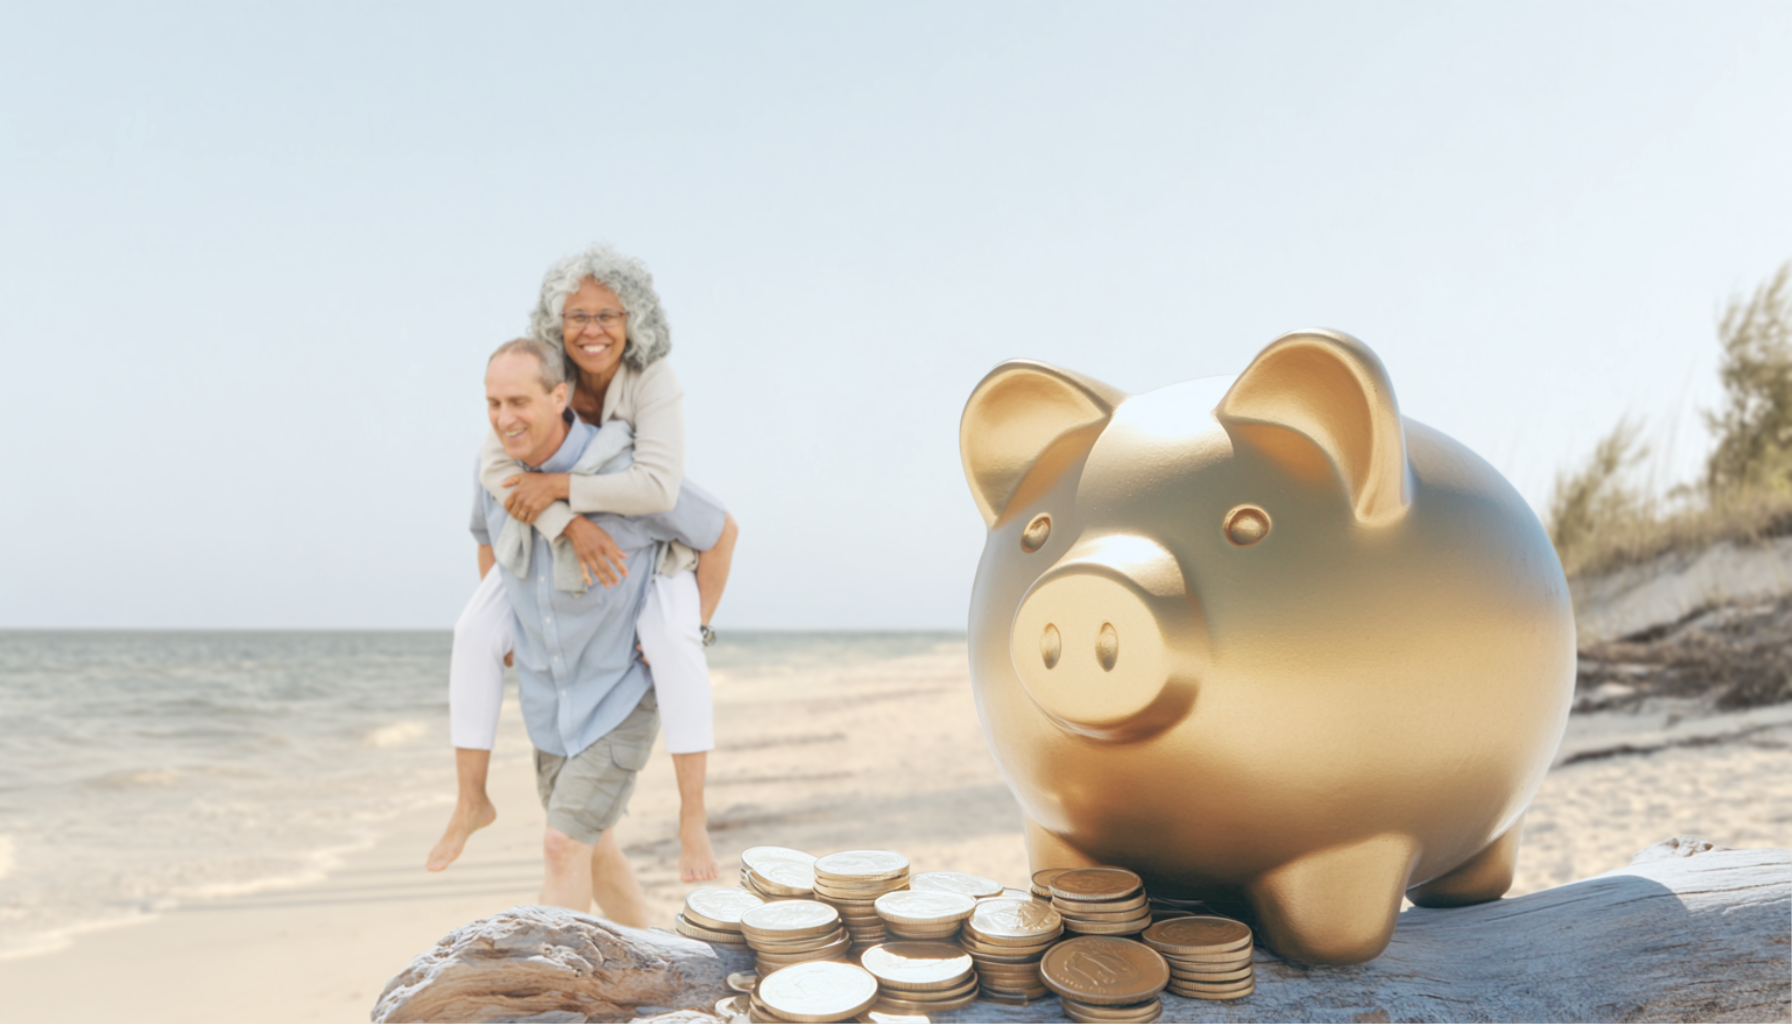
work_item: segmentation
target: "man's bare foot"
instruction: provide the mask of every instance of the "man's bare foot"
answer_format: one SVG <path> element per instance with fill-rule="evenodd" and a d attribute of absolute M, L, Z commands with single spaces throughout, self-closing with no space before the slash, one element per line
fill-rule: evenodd
<path fill-rule="evenodd" d="M 680 877 L 684 883 L 717 879 L 718 873 L 705 819 L 698 817 L 680 822 Z"/>
<path fill-rule="evenodd" d="M 430 852 L 426 865 L 429 871 L 442 871 L 459 857 L 467 840 L 473 832 L 491 825 L 497 817 L 495 808 L 487 799 L 472 804 L 458 803 L 443 835 Z"/>

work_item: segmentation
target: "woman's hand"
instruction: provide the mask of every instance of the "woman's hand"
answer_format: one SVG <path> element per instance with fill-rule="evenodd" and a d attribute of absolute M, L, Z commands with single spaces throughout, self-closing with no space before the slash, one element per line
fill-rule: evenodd
<path fill-rule="evenodd" d="M 581 573 L 587 586 L 592 585 L 594 574 L 604 587 L 612 586 L 628 575 L 625 555 L 606 532 L 583 516 L 575 516 L 565 529 L 563 534 L 572 545 L 581 567 Z"/>
<path fill-rule="evenodd" d="M 511 490 L 504 500 L 505 511 L 514 519 L 527 524 L 533 524 L 535 520 L 553 501 L 567 499 L 569 495 L 569 475 L 565 473 L 527 473 L 510 476 L 499 485 Z"/>

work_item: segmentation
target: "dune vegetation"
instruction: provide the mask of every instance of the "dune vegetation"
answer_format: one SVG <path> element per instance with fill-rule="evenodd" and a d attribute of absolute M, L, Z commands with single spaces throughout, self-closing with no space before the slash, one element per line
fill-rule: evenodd
<path fill-rule="evenodd" d="M 1627 415 L 1606 434 L 1583 463 L 1558 472 L 1547 512 L 1546 527 L 1568 575 L 1592 575 L 1650 560 L 1672 551 L 1695 551 L 1724 540 L 1748 542 L 1792 533 L 1792 261 L 1748 294 L 1729 301 L 1716 327 L 1723 356 L 1719 370 L 1724 396 L 1719 408 L 1701 413 L 1715 440 L 1700 479 L 1658 492 L 1641 481 L 1652 454 L 1641 419 Z"/>

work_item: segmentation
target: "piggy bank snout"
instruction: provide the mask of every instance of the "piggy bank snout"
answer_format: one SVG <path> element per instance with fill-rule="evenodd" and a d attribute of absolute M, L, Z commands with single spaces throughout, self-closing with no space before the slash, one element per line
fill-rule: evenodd
<path fill-rule="evenodd" d="M 1139 538 L 1108 538 L 1073 551 L 1034 584 L 1021 602 L 1013 622 L 1009 650 L 1019 678 L 1036 705 L 1066 728 L 1087 735 L 1115 739 L 1152 732 L 1179 718 L 1192 705 L 1199 627 L 1174 558 L 1156 544 Z"/>

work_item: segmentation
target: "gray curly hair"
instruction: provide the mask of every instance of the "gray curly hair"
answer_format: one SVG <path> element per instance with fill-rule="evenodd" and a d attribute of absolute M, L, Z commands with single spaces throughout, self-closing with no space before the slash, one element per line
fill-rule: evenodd
<path fill-rule="evenodd" d="M 566 354 L 561 317 L 567 298 L 578 290 L 581 280 L 590 277 L 617 294 L 627 315 L 626 342 L 622 359 L 639 371 L 671 352 L 669 327 L 646 265 L 601 243 L 554 263 L 544 275 L 537 305 L 530 315 L 528 336 L 552 346 L 565 358 L 568 380 L 577 380 L 577 368 Z"/>

